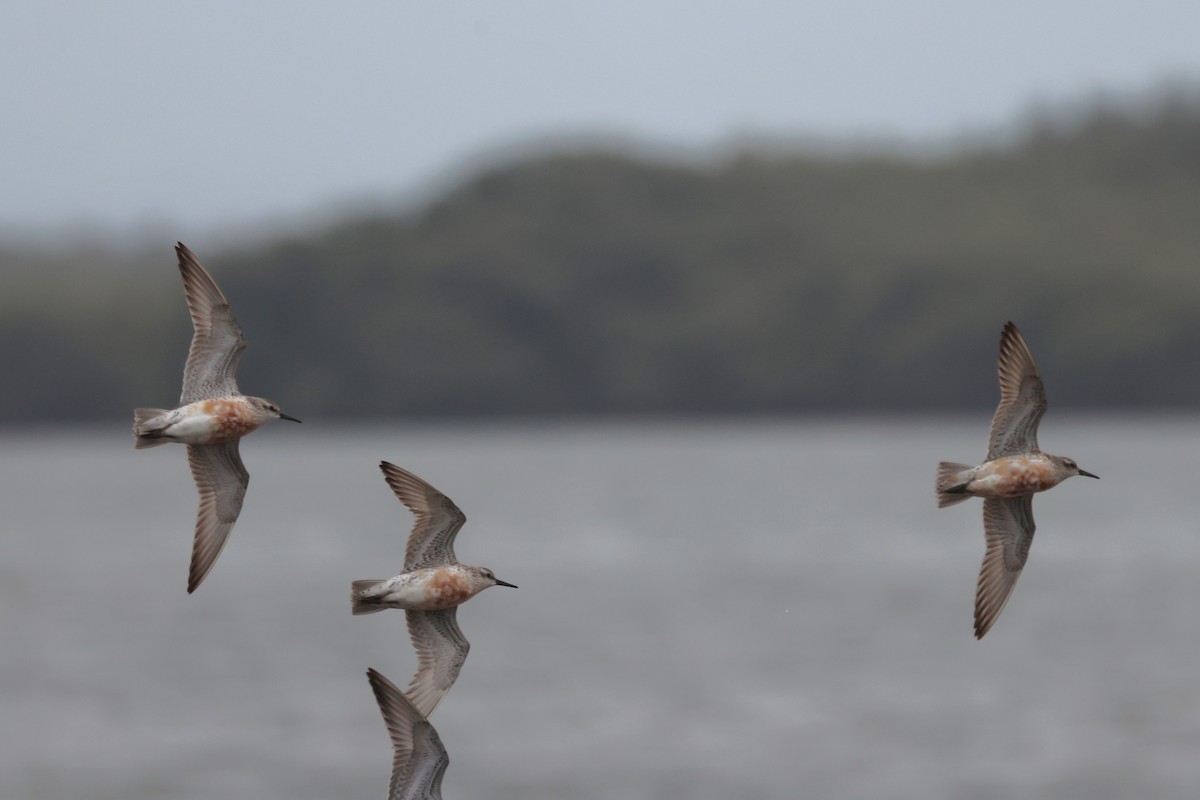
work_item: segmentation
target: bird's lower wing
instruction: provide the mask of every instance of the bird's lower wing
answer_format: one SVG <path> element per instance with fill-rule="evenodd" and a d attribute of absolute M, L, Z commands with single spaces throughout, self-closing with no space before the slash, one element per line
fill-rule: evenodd
<path fill-rule="evenodd" d="M 984 503 L 984 522 L 986 549 L 978 579 L 975 612 L 975 636 L 981 639 L 997 619 L 1011 595 L 1027 559 L 1035 528 L 1031 505 L 1032 494 L 1006 499 L 985 498 Z"/>
<path fill-rule="evenodd" d="M 237 439 L 226 443 L 211 445 L 188 445 L 189 463 L 200 497 L 189 576 L 188 593 L 193 592 L 205 578 L 217 560 L 239 515 L 249 480 L 249 476 L 240 458 Z"/>
<path fill-rule="evenodd" d="M 456 608 L 433 611 L 406 611 L 410 636 L 418 657 L 418 669 L 405 695 L 422 716 L 428 718 L 455 682 L 469 651 L 469 644 L 456 623 Z"/>

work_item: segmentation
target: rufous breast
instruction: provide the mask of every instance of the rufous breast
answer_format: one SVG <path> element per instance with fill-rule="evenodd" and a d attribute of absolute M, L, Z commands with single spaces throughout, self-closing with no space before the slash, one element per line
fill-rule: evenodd
<path fill-rule="evenodd" d="M 429 610 L 449 608 L 460 604 L 471 598 L 475 593 L 469 577 L 460 570 L 452 566 L 437 568 L 425 583 L 426 602 L 421 605 Z"/>
<path fill-rule="evenodd" d="M 993 477 L 988 494 L 999 497 L 1014 497 L 1044 491 L 1058 484 L 1059 478 L 1053 462 L 1043 457 L 1011 456 L 998 459 L 993 462 Z"/>
<path fill-rule="evenodd" d="M 203 401 L 200 409 L 211 417 L 212 431 L 210 443 L 218 443 L 240 438 L 256 429 L 260 424 L 256 414 L 248 402 L 241 398 L 223 398 Z"/>

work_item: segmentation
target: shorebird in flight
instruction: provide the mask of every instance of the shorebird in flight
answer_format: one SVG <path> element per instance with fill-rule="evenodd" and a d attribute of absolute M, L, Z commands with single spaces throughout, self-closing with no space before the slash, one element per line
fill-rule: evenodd
<path fill-rule="evenodd" d="M 180 405 L 174 409 L 140 408 L 134 410 L 135 448 L 144 449 L 172 442 L 186 443 L 191 471 L 200 495 L 187 592 L 195 591 L 213 567 L 240 513 L 249 477 L 238 452 L 239 439 L 269 421 L 282 418 L 296 422 L 301 421 L 283 413 L 275 402 L 239 393 L 234 374 L 246 342 L 226 297 L 192 252 L 179 242 L 176 251 L 194 331 L 184 373 Z"/>
<path fill-rule="evenodd" d="M 1013 322 L 1006 323 L 1000 341 L 998 366 L 1001 400 L 992 421 L 987 459 L 978 466 L 942 461 L 937 468 L 936 485 L 938 507 L 950 506 L 973 496 L 983 497 L 986 550 L 977 584 L 975 612 L 975 637 L 982 638 L 995 622 L 1012 593 L 1027 559 L 1035 528 L 1031 503 L 1033 493 L 1048 490 L 1071 476 L 1099 477 L 1081 469 L 1073 459 L 1044 453 L 1038 447 L 1037 430 L 1047 406 L 1043 382 L 1029 348 Z"/>
<path fill-rule="evenodd" d="M 467 518 L 450 499 L 416 475 L 385 461 L 380 466 L 387 482 L 397 497 L 414 514 L 415 522 L 408 539 L 403 573 L 389 579 L 356 580 L 352 582 L 352 613 L 356 615 L 375 613 L 386 608 L 405 609 L 411 639 L 418 655 L 418 668 L 406 695 L 423 717 L 428 718 L 456 680 L 469 651 L 469 644 L 456 623 L 456 607 L 485 589 L 497 585 L 516 588 L 513 584 L 497 579 L 490 569 L 461 564 L 454 555 L 453 542 Z"/>

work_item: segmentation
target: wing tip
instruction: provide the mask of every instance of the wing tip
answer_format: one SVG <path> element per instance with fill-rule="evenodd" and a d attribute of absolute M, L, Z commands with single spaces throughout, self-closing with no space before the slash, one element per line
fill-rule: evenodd
<path fill-rule="evenodd" d="M 198 267 L 200 272 L 206 272 L 200 262 L 197 256 L 186 246 L 177 241 L 175 248 L 178 263 L 178 267 L 183 275 L 187 278 L 195 273 Z"/>
<path fill-rule="evenodd" d="M 203 563 L 200 554 L 194 554 L 189 571 L 187 591 L 189 595 L 194 593 L 204 581 L 210 572 L 215 563 L 215 558 L 207 563 Z"/>
<path fill-rule="evenodd" d="M 1038 375 L 1038 369 L 1030 348 L 1016 324 L 1010 320 L 1003 326 L 999 346 L 998 359 L 1002 373 L 1007 362 L 1014 358 L 1028 362 L 1028 366 L 1034 375 Z"/>
<path fill-rule="evenodd" d="M 185 286 L 185 292 L 188 296 L 189 306 L 200 301 L 200 294 L 193 298 L 193 292 L 199 292 L 205 296 L 207 303 L 212 306 L 230 305 L 227 299 L 215 280 L 203 265 L 194 252 L 181 242 L 177 242 L 175 248 L 178 268 L 183 278 Z"/>
<path fill-rule="evenodd" d="M 442 493 L 426 481 L 410 471 L 386 461 L 380 461 L 380 468 L 388 485 L 399 500 L 414 512 L 428 512 L 430 504 L 429 497 L 445 497 Z"/>
<path fill-rule="evenodd" d="M 410 725 L 426 719 L 399 688 L 383 674 L 373 668 L 368 668 L 366 675 L 386 720 L 391 723 L 389 710 L 400 713 Z"/>

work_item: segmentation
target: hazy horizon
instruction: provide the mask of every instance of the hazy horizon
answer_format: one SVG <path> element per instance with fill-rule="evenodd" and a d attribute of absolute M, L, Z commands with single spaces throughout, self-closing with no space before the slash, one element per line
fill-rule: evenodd
<path fill-rule="evenodd" d="M 571 142 L 621 142 L 661 154 L 708 155 L 729 151 L 744 141 L 933 144 L 1013 133 L 1035 109 L 1050 109 L 1106 95 L 1134 98 L 1170 82 L 1200 77 L 1200 55 L 1189 34 L 1200 25 L 1200 7 L 1183 3 L 1017 3 L 986 9 L 933 0 L 898 7 L 884 2 L 730 5 L 672 2 L 607 4 L 603 8 L 563 7 L 533 2 L 415 6 L 375 3 L 331 10 L 314 3 L 208 4 L 203 9 L 130 3 L 100 8 L 77 2 L 21 5 L 6 21 L 0 62 L 12 77 L 0 90 L 7 113 L 0 142 L 14 158 L 0 198 L 0 237 L 33 241 L 73 234 L 133 242 L 169 230 L 176 236 L 243 237 L 260 228 L 279 231 L 368 209 L 421 201 L 509 153 L 559 149 Z"/>

